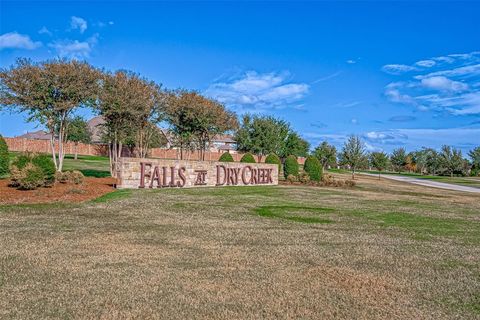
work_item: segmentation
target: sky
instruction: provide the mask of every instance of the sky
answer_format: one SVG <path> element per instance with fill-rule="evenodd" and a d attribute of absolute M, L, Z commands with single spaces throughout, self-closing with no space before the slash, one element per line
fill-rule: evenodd
<path fill-rule="evenodd" d="M 196 90 L 223 103 L 238 114 L 253 113 L 272 115 L 290 122 L 291 126 L 315 147 L 324 140 L 340 148 L 349 135 L 354 134 L 362 138 L 367 149 L 391 152 L 394 148 L 403 147 L 410 151 L 424 147 L 439 148 L 446 143 L 467 152 L 480 144 L 480 2 L 395 2 L 389 1 L 359 2 L 246 2 L 153 2 L 108 2 L 10 2 L 1 0 L 0 5 L 0 68 L 9 68 L 20 56 L 39 61 L 58 57 L 85 60 L 97 67 L 112 71 L 122 69 L 134 71 L 170 89 L 181 88 Z M 42 128 L 36 124 L 25 122 L 26 116 L 3 111 L 0 115 L 0 135 L 14 136 Z M 91 111 L 83 110 L 78 113 L 88 118 L 92 116 Z"/>

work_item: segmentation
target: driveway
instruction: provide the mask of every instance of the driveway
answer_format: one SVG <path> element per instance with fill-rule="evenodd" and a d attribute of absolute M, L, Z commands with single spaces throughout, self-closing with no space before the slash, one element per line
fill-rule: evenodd
<path fill-rule="evenodd" d="M 411 177 L 395 175 L 381 174 L 380 176 L 383 178 L 393 180 L 425 186 L 429 187 L 438 188 L 456 191 L 476 193 L 480 193 L 480 188 L 471 187 L 467 186 L 456 185 L 452 184 L 433 181 L 413 178 Z M 378 177 L 378 174 L 360 173 L 366 175 Z"/>

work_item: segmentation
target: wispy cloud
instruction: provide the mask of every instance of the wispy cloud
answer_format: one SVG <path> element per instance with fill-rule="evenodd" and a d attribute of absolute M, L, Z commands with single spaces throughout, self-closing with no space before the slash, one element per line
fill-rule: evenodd
<path fill-rule="evenodd" d="M 321 82 L 329 80 L 338 76 L 342 73 L 342 71 L 338 71 L 336 72 L 331 74 L 324 77 L 319 78 L 313 81 L 311 84 L 315 84 Z"/>
<path fill-rule="evenodd" d="M 84 33 L 88 26 L 87 21 L 84 19 L 80 17 L 72 16 L 71 19 L 70 23 L 70 27 L 73 31 L 74 30 L 78 29 L 80 33 Z"/>
<path fill-rule="evenodd" d="M 43 26 L 38 32 L 40 34 L 45 34 L 49 36 L 52 36 L 53 34 L 47 27 Z"/>
<path fill-rule="evenodd" d="M 394 122 L 410 122 L 416 120 L 416 117 L 410 116 L 405 116 L 400 115 L 396 116 L 393 116 L 389 118 L 389 121 Z"/>
<path fill-rule="evenodd" d="M 401 81 L 396 81 L 389 84 L 385 87 L 385 96 L 392 102 L 413 106 L 420 110 L 426 110 L 445 111 L 455 115 L 467 115 L 480 114 L 480 64 L 480 51 L 474 51 L 474 52 L 462 54 L 452 54 L 419 61 L 414 64 L 419 67 L 413 75 L 407 76 L 404 74 Z"/>
<path fill-rule="evenodd" d="M 412 71 L 417 70 L 417 68 L 412 66 L 400 64 L 387 64 L 389 65 L 384 65 L 382 68 L 383 71 L 387 73 L 397 75 L 408 72 Z"/>
<path fill-rule="evenodd" d="M 63 40 L 55 41 L 49 44 L 49 47 L 55 49 L 57 53 L 60 57 L 64 57 L 76 59 L 81 59 L 88 58 L 93 48 L 96 44 L 98 40 L 98 34 L 94 35 L 85 41 L 72 40 L 66 39 L 68 40 Z"/>
<path fill-rule="evenodd" d="M 42 46 L 42 43 L 38 41 L 33 41 L 28 35 L 20 34 L 16 32 L 11 32 L 0 35 L 0 50 L 5 49 L 21 49 L 32 50 Z"/>
<path fill-rule="evenodd" d="M 280 73 L 276 72 L 268 73 L 258 73 L 254 71 L 248 71 L 238 76 L 224 80 L 219 80 L 209 86 L 205 93 L 207 95 L 214 98 L 227 105 L 235 108 L 239 111 L 246 109 L 252 109 L 258 111 L 263 109 L 280 108 L 286 107 L 298 102 L 309 92 L 309 85 L 304 83 L 298 83 L 288 82 L 290 75 L 286 72 Z"/>

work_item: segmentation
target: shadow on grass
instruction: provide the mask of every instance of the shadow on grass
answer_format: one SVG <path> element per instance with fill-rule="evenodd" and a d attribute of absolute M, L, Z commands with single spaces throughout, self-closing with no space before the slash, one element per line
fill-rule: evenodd
<path fill-rule="evenodd" d="M 86 177 L 91 177 L 102 178 L 109 177 L 111 176 L 109 171 L 96 170 L 92 169 L 80 169 L 82 170 L 78 170 Z"/>
<path fill-rule="evenodd" d="M 309 207 L 289 205 L 283 206 L 262 206 L 254 209 L 255 212 L 262 217 L 283 219 L 296 222 L 307 223 L 332 223 L 333 221 L 325 218 L 321 218 L 315 215 L 322 214 L 330 213 L 336 210 L 329 208 L 313 207 Z"/>

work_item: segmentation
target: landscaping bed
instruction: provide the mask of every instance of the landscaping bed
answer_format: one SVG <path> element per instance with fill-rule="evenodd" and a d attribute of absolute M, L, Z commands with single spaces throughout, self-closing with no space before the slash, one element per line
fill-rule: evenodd
<path fill-rule="evenodd" d="M 0 180 L 0 204 L 27 204 L 40 203 L 63 202 L 81 202 L 94 199 L 115 190 L 113 186 L 116 180 L 112 178 L 97 178 L 85 177 L 83 184 L 57 183 L 51 187 L 45 188 L 39 188 L 35 190 L 20 190 L 8 186 L 10 179 L 4 179 Z"/>

